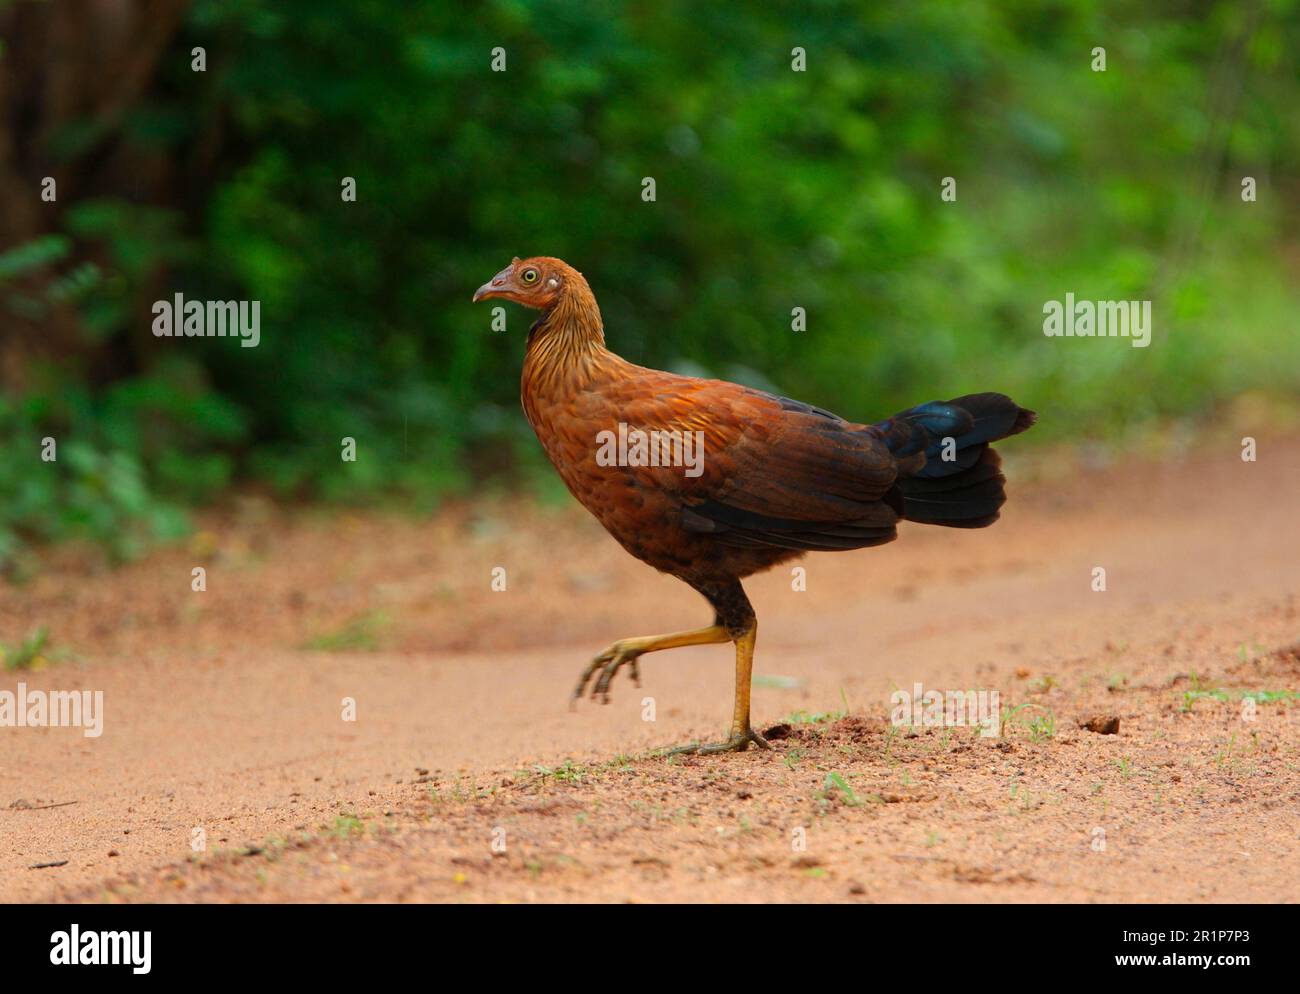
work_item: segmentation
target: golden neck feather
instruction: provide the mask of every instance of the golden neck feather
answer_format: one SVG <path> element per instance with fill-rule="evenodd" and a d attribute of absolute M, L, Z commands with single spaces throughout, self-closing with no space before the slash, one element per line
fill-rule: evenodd
<path fill-rule="evenodd" d="M 581 388 L 588 381 L 600 359 L 611 355 L 604 347 L 603 323 L 598 305 L 584 278 L 574 270 L 568 277 L 563 291 L 554 303 L 531 328 L 528 336 L 524 370 L 525 386 L 538 391 L 546 391 L 562 382 Z"/>

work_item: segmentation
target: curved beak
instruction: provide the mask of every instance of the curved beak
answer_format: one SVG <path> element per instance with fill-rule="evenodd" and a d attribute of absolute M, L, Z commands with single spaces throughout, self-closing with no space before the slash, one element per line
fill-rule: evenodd
<path fill-rule="evenodd" d="M 511 264 L 486 283 L 481 286 L 475 291 L 472 299 L 475 303 L 485 299 L 501 297 L 518 290 L 513 279 L 515 262 Z"/>

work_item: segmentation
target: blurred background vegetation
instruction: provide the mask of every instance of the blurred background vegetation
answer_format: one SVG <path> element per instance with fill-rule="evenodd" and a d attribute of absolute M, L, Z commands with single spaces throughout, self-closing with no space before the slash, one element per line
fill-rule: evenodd
<path fill-rule="evenodd" d="M 971 389 L 1003 389 L 1044 414 L 1037 438 L 1118 440 L 1156 425 L 1204 423 L 1242 396 L 1286 403 L 1300 387 L 1296 281 L 1300 263 L 1300 17 L 1295 0 L 1221 1 L 703 4 L 676 0 L 487 0 L 483 3 L 298 0 L 123 0 L 110 4 L 0 0 L 0 570 L 39 541 L 89 535 L 121 558 L 186 531 L 187 510 L 243 486 L 288 498 L 430 507 L 449 495 L 553 480 L 518 408 L 518 375 L 530 314 L 511 307 L 504 336 L 469 295 L 514 255 L 557 254 L 584 271 L 601 301 L 611 347 L 635 362 L 763 384 L 864 421 Z M 1147 350 L 1120 340 L 1054 340 L 1041 335 L 1043 302 L 1071 292 L 1086 299 L 1153 299 L 1155 340 Z M 261 345 L 152 336 L 150 305 L 179 291 L 192 298 L 261 300 Z M 357 438 L 358 462 L 340 462 L 341 437 Z M 40 461 L 44 436 L 58 439 L 58 463 Z M 1242 177 L 1258 181 L 1258 202 L 1242 202 Z M 341 200 L 341 178 L 356 178 L 357 202 Z M 807 308 L 807 331 L 791 332 L 794 306 Z M 496 46 L 507 50 L 507 72 L 489 71 Z M 957 202 L 939 199 L 946 176 L 957 179 Z M 56 178 L 57 202 L 41 201 L 43 178 Z M 640 199 L 645 176 L 657 180 L 657 201 Z M 806 49 L 807 71 L 791 71 L 794 47 Z M 1106 48 L 1106 72 L 1091 69 L 1096 46 Z M 205 49 L 206 71 L 192 70 L 194 47 Z"/>

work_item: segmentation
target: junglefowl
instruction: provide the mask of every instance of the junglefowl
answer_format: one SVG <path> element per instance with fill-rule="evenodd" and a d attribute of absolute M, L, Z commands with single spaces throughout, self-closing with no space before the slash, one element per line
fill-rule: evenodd
<path fill-rule="evenodd" d="M 740 580 L 811 551 L 838 551 L 878 545 L 894 540 L 899 519 L 969 529 L 995 522 L 1005 498 L 999 457 L 988 444 L 1030 428 L 1037 416 L 999 393 L 982 393 L 921 405 L 874 424 L 854 424 L 824 409 L 729 382 L 676 375 L 631 364 L 606 348 L 600 309 L 583 275 L 557 258 L 538 257 L 514 261 L 475 292 L 473 301 L 502 298 L 543 312 L 528 332 L 521 387 L 523 411 L 554 466 L 571 492 L 630 554 L 692 586 L 714 609 L 714 623 L 697 630 L 616 640 L 584 669 L 573 697 L 579 700 L 598 671 L 591 694 L 607 703 L 610 682 L 624 664 L 637 682 L 639 655 L 688 645 L 733 642 L 735 646 L 735 701 L 730 736 L 719 744 L 682 746 L 681 752 L 711 753 L 770 746 L 750 725 L 750 693 L 757 620 Z M 650 438 L 655 455 L 685 454 L 681 440 L 703 440 L 702 456 L 683 466 L 625 444 L 630 430 Z"/>

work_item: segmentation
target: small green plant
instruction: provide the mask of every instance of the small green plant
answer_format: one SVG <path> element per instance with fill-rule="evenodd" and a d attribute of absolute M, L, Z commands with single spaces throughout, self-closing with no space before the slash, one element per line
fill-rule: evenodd
<path fill-rule="evenodd" d="M 1232 753 L 1235 746 L 1236 734 L 1234 731 L 1231 735 L 1225 749 L 1222 750 L 1217 754 L 1215 759 L 1216 765 L 1222 765 L 1232 757 Z"/>
<path fill-rule="evenodd" d="M 1029 703 L 1024 703 L 1014 707 L 1004 706 L 1002 710 L 1002 725 L 1005 729 L 1013 723 L 1025 727 L 1034 743 L 1055 736 L 1056 728 L 1054 712 L 1040 705 Z M 1024 715 L 1020 713 L 1031 710 L 1043 713 L 1035 715 Z"/>
<path fill-rule="evenodd" d="M 1192 712 L 1194 703 L 1198 700 L 1209 699 L 1224 701 L 1228 700 L 1227 694 L 1220 690 L 1203 690 L 1189 689 L 1183 693 L 1182 712 Z"/>
<path fill-rule="evenodd" d="M 888 765 L 893 765 L 894 761 L 891 754 L 894 743 L 899 733 L 899 726 L 895 725 L 891 722 L 886 731 L 885 738 L 885 742 L 882 752 L 882 758 Z"/>
<path fill-rule="evenodd" d="M 831 772 L 826 775 L 823 785 L 823 796 L 829 796 L 831 791 L 838 791 L 845 804 L 856 807 L 860 805 L 860 801 L 841 775 L 835 772 Z"/>
<path fill-rule="evenodd" d="M 1300 699 L 1300 692 L 1285 690 L 1246 690 L 1230 691 L 1219 688 L 1203 688 L 1198 677 L 1193 673 L 1190 677 L 1191 687 L 1183 693 L 1182 712 L 1192 712 L 1194 703 L 1199 700 L 1213 700 L 1221 702 L 1228 702 L 1234 700 L 1252 700 L 1258 704 L 1271 703 L 1280 701 Z"/>
<path fill-rule="evenodd" d="M 1260 703 L 1271 703 L 1279 701 L 1300 699 L 1300 692 L 1287 690 L 1259 690 L 1257 691 L 1245 691 L 1240 694 L 1241 699 L 1250 699 Z"/>
<path fill-rule="evenodd" d="M 1265 651 L 1265 647 L 1253 641 L 1248 647 L 1246 642 L 1239 643 L 1237 654 L 1240 661 L 1245 662 Z"/>
<path fill-rule="evenodd" d="M 583 768 L 577 766 L 570 760 L 566 760 L 560 766 L 553 768 L 538 764 L 534 764 L 534 769 L 543 779 L 552 778 L 559 782 L 570 783 L 581 783 L 588 772 Z"/>
<path fill-rule="evenodd" d="M 389 617 L 382 611 L 373 611 L 349 620 L 335 630 L 312 637 L 305 645 L 307 650 L 334 652 L 359 651 L 373 651 L 379 648 L 381 634 L 389 623 Z"/>
<path fill-rule="evenodd" d="M 0 663 L 7 670 L 39 670 L 45 668 L 51 657 L 47 649 L 49 639 L 47 627 L 42 625 L 33 630 L 26 638 L 13 647 L 0 643 Z"/>
<path fill-rule="evenodd" d="M 339 839 L 345 839 L 362 835 L 365 831 L 365 826 L 363 821 L 353 813 L 343 812 L 336 817 L 334 824 L 327 829 L 327 833 Z"/>
<path fill-rule="evenodd" d="M 1056 732 L 1054 712 L 1048 711 L 1044 714 L 1037 716 L 1030 721 L 1028 725 L 1032 740 L 1038 742 L 1055 736 Z"/>

